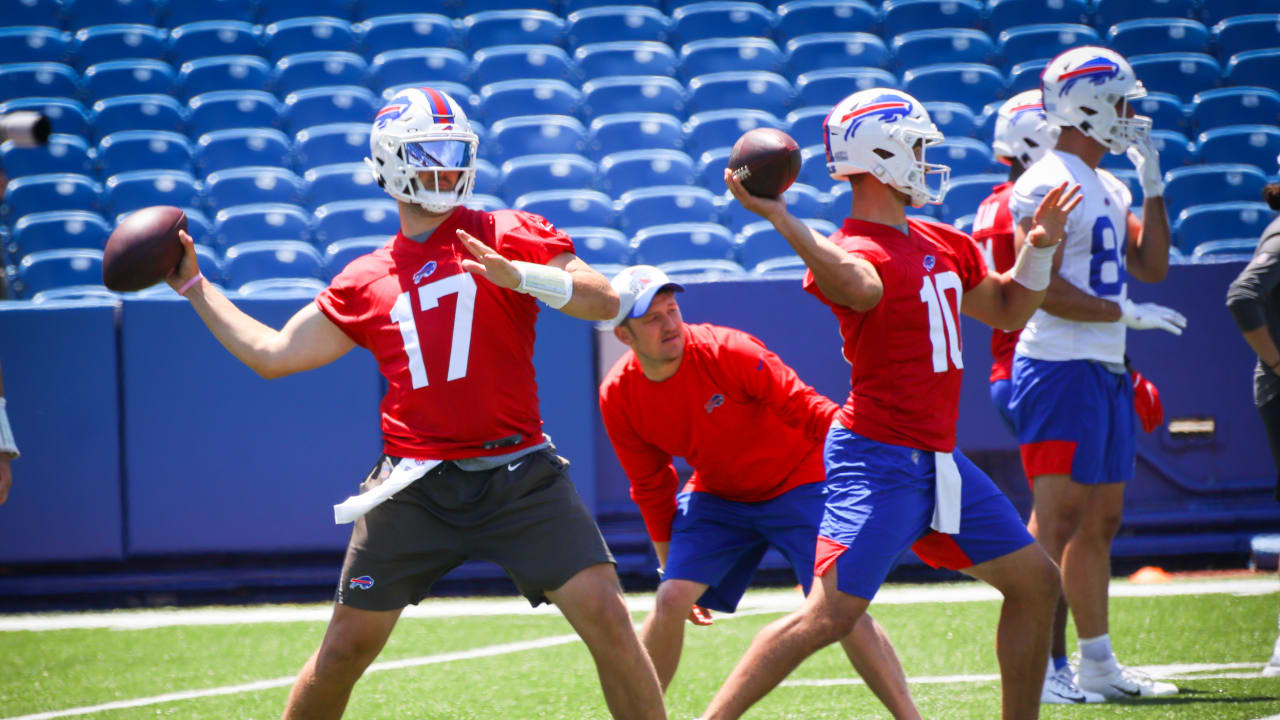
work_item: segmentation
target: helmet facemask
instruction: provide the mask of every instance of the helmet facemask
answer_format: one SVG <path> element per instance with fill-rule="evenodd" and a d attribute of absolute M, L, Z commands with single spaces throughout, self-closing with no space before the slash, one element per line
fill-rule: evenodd
<path fill-rule="evenodd" d="M 950 166 L 928 163 L 926 159 L 926 148 L 943 142 L 944 136 L 938 131 L 923 131 L 913 128 L 900 126 L 889 128 L 886 134 L 914 156 L 907 163 L 880 164 L 872 169 L 872 174 L 883 182 L 908 195 L 910 205 L 918 207 L 928 204 L 940 204 L 949 189 Z M 892 152 L 884 148 L 876 148 L 873 152 L 886 160 L 891 159 L 884 154 Z"/>
<path fill-rule="evenodd" d="M 407 90 L 395 98 L 378 115 L 370 139 L 370 156 L 366 160 L 380 186 L 393 197 L 404 202 L 417 205 L 434 214 L 441 214 L 464 203 L 471 195 L 475 180 L 478 137 L 472 130 L 464 111 L 447 95 L 429 88 Z M 458 181 L 446 189 L 440 173 L 459 172 Z"/>
<path fill-rule="evenodd" d="M 1146 91 L 1138 82 L 1135 89 L 1124 95 L 1105 93 L 1098 104 L 1103 106 L 1095 109 L 1092 105 L 1082 105 L 1079 110 L 1086 118 L 1079 124 L 1079 129 L 1087 135 L 1105 146 L 1113 154 L 1123 154 L 1130 146 L 1148 141 L 1152 123 L 1151 117 L 1139 115 L 1127 115 L 1130 103 L 1146 96 Z"/>

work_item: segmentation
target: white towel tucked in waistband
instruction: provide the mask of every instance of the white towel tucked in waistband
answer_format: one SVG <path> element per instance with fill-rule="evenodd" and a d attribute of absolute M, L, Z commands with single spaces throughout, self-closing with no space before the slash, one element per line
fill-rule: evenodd
<path fill-rule="evenodd" d="M 957 534 L 960 529 L 962 482 L 957 465 L 951 453 L 935 452 L 936 487 L 935 492 L 935 508 L 931 525 L 932 529 L 945 534 Z"/>
<path fill-rule="evenodd" d="M 356 496 L 352 496 L 343 502 L 334 506 L 335 524 L 351 523 L 407 486 L 423 476 L 432 469 L 440 464 L 441 460 L 419 460 L 406 458 L 399 461 L 390 474 L 381 484 Z"/>

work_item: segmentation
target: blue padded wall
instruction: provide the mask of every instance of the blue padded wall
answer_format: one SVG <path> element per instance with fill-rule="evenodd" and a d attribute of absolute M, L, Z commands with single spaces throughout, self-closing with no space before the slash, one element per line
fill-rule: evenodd
<path fill-rule="evenodd" d="M 595 383 L 594 354 L 592 350 L 592 323 L 570 317 L 558 311 L 541 306 L 536 329 L 537 335 L 534 360 L 544 432 L 551 436 L 559 454 L 570 461 L 570 476 L 581 497 L 592 512 L 597 511 L 596 474 L 597 470 L 594 428 L 600 424 L 598 406 L 595 400 Z"/>

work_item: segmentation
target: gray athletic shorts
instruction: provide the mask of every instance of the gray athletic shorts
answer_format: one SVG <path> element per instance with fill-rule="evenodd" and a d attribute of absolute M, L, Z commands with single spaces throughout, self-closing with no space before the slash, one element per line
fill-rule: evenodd
<path fill-rule="evenodd" d="M 581 570 L 599 563 L 615 563 L 593 518 L 567 476 L 568 462 L 549 449 L 538 450 L 492 470 L 468 472 L 446 461 L 357 520 L 350 540 L 336 594 L 336 602 L 363 610 L 394 610 L 423 600 L 433 583 L 466 560 L 481 560 L 499 564 L 533 606 L 548 601 L 545 592 L 560 587 Z M 383 455 L 361 487 L 362 492 L 382 482 L 399 459 Z"/>

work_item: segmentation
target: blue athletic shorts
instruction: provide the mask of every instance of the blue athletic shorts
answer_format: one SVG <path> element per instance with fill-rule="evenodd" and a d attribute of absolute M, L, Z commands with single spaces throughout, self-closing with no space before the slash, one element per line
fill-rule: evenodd
<path fill-rule="evenodd" d="M 1025 473 L 1030 480 L 1043 475 L 1070 475 L 1073 481 L 1083 484 L 1124 483 L 1134 479 L 1137 425 L 1131 381 L 1127 373 L 1113 373 L 1099 363 L 1090 360 L 1056 361 L 1039 360 L 1015 355 L 1012 377 L 1013 392 L 1008 406 L 1014 421 Z"/>
<path fill-rule="evenodd" d="M 1000 417 L 1011 434 L 1016 434 L 1012 416 L 1008 406 L 1012 392 L 1012 381 L 1008 379 L 1001 379 L 991 383 L 989 389 L 992 402 Z"/>
<path fill-rule="evenodd" d="M 723 612 L 734 612 L 769 546 L 775 546 L 789 561 L 806 593 L 811 586 L 818 521 L 822 518 L 826 495 L 825 484 L 820 481 L 799 486 L 768 501 L 749 503 L 729 501 L 704 491 L 679 493 L 664 578 L 690 580 L 710 586 L 697 602 L 703 607 Z"/>
<path fill-rule="evenodd" d="M 834 564 L 838 570 L 837 586 L 840 591 L 871 600 L 908 546 L 930 565 L 959 570 L 1007 555 L 1034 542 L 1018 513 L 1000 489 L 958 450 L 952 453 L 962 478 L 960 533 L 950 536 L 930 530 L 935 501 L 935 460 L 933 452 L 876 442 L 841 427 L 833 427 L 826 439 L 827 501 L 819 532 L 815 574 L 821 577 Z"/>

